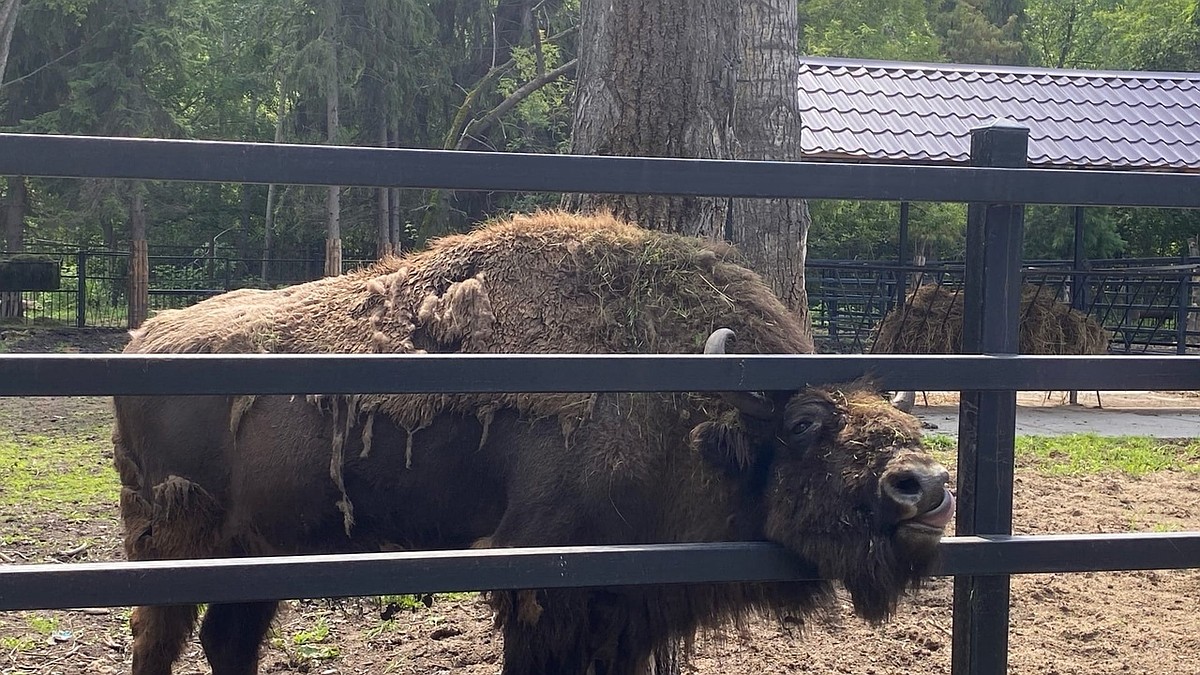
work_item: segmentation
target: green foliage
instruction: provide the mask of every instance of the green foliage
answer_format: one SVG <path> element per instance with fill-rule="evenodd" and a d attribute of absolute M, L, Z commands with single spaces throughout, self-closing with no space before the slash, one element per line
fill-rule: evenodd
<path fill-rule="evenodd" d="M 867 58 L 895 60 L 940 61 L 940 44 L 928 20 L 924 0 L 895 0 L 886 3 L 848 2 L 841 0 L 800 0 L 802 32 L 801 43 L 802 52 L 810 55 Z"/>
<path fill-rule="evenodd" d="M 542 87 L 519 103 L 503 127 L 505 150 L 523 152 L 562 152 L 567 149 L 572 121 L 572 113 L 568 98 L 574 86 L 574 80 L 563 78 Z M 513 48 L 512 55 L 515 62 L 514 77 L 501 77 L 497 86 L 501 96 L 508 97 L 525 83 L 539 75 L 536 53 L 533 47 L 522 47 Z M 553 43 L 542 42 L 543 70 L 550 71 L 563 65 L 562 49 Z"/>
<path fill-rule="evenodd" d="M 185 1 L 104 3 L 93 0 L 43 0 L 27 3 L 20 16 L 6 82 L 0 92 L 0 129 L 41 132 L 163 136 L 272 141 L 278 125 L 285 142 L 325 142 L 325 88 L 333 84 L 341 90 L 341 143 L 379 145 L 385 125 L 393 143 L 403 147 L 438 147 L 463 98 L 496 59 L 505 60 L 512 49 L 521 60 L 521 76 L 531 75 L 530 37 L 521 20 L 494 25 L 498 18 L 525 5 L 507 0 L 380 0 L 305 2 L 294 0 Z M 224 234 L 244 258 L 258 257 L 262 245 L 267 187 L 152 183 L 146 201 L 152 243 L 194 245 Z M 127 187 L 119 181 L 76 181 L 32 179 L 27 236 L 123 247 L 128 208 Z M 565 145 L 570 121 L 569 81 L 561 81 L 527 99 L 474 141 L 481 147 L 554 151 Z M 274 258 L 309 258 L 323 249 L 323 190 L 296 186 L 280 190 Z M 374 250 L 375 190 L 347 189 L 342 200 L 346 257 L 358 257 Z M 544 35 L 559 33 L 577 21 L 577 0 L 547 0 L 534 9 L 533 24 Z M 454 203 L 470 221 L 504 207 L 510 197 L 470 194 Z M 419 222 L 427 205 L 420 191 L 401 191 L 401 221 Z M 548 68 L 573 58 L 573 39 L 542 42 Z M 505 92 L 492 87 L 471 112 L 480 115 L 501 100 Z M 336 14 L 336 31 L 322 30 L 324 12 Z M 328 81 L 328 58 L 337 52 L 336 82 Z M 407 244 L 424 233 L 410 231 Z M 515 87 L 526 81 L 514 75 Z"/>
<path fill-rule="evenodd" d="M 1004 3 L 1013 6 L 1007 11 L 999 7 L 1000 3 L 995 0 L 945 0 L 934 12 L 932 22 L 940 39 L 943 53 L 948 61 L 959 63 L 1005 64 L 1020 64 L 1026 60 L 1020 34 L 1020 9 L 1017 3 Z"/>
<path fill-rule="evenodd" d="M 1200 236 L 1200 211 L 1171 209 L 1124 209 L 1111 209 L 1114 228 L 1125 244 L 1122 252 L 1131 257 L 1176 256 L 1186 252 L 1186 242 L 1188 238 Z"/>
<path fill-rule="evenodd" d="M 809 203 L 812 221 L 808 244 L 810 258 L 881 260 L 897 259 L 899 251 L 899 204 L 892 202 L 854 202 L 835 200 L 815 200 Z M 951 203 L 911 203 L 909 219 L 911 249 L 906 254 L 911 261 L 917 250 L 923 248 L 932 258 L 955 259 L 962 256 L 965 245 L 966 210 L 964 205 Z"/>
<path fill-rule="evenodd" d="M 1074 209 L 1069 207 L 1031 206 L 1026 208 L 1025 219 L 1024 255 L 1026 259 L 1072 259 L 1074 248 Z M 1107 209 L 1090 208 L 1085 210 L 1084 249 L 1086 258 L 1110 258 L 1126 248 L 1126 243 L 1119 232 L 1113 210 Z"/>
<path fill-rule="evenodd" d="M 325 142 L 325 88 L 334 84 L 341 94 L 341 143 L 378 145 L 385 125 L 391 142 L 403 147 L 442 147 L 454 123 L 478 120 L 540 72 L 533 37 L 540 36 L 542 69 L 550 70 L 576 57 L 576 36 L 562 33 L 578 21 L 579 0 L 539 1 L 527 21 L 517 0 L 376 0 L 304 2 L 297 0 L 132 0 L 117 3 L 94 0 L 29 0 L 20 13 L 4 84 L 0 85 L 0 130 L 274 141 L 277 129 L 283 142 Z M 807 54 L 900 60 L 1022 63 L 1126 69 L 1200 69 L 1200 2 L 1188 0 L 799 0 L 802 48 Z M 146 207 L 152 243 L 195 246 L 217 239 L 247 260 L 260 257 L 264 239 L 267 186 L 148 183 Z M 30 206 L 25 237 L 121 248 L 126 244 L 130 188 L 123 180 L 29 179 Z M 558 152 L 566 147 L 571 124 L 571 80 L 566 77 L 535 91 L 492 125 L 467 139 L 467 149 Z M 896 204 L 813 203 L 812 257 L 895 258 Z M 493 214 L 556 204 L 559 196 L 471 193 L 436 196 L 405 189 L 399 203 L 406 247 Z M 1175 255 L 1186 238 L 1200 233 L 1200 214 L 1125 210 L 1098 217 L 1089 231 L 1089 255 Z M 275 258 L 311 258 L 323 252 L 325 188 L 294 186 L 279 189 L 273 232 Z M 963 209 L 958 205 L 913 205 L 913 246 L 929 244 L 940 259 L 958 257 L 962 245 Z M 374 252 L 376 191 L 353 187 L 341 195 L 345 257 L 368 257 Z M 1062 255 L 1070 227 L 1052 214 L 1029 210 L 1027 251 L 1034 257 Z M 485 74 L 512 58 L 513 66 L 486 83 Z M 338 70 L 330 81 L 328 58 L 338 55 Z M 324 31 L 326 13 L 336 16 L 336 30 Z M 245 277 L 257 271 L 248 265 L 234 273 Z"/>
<path fill-rule="evenodd" d="M 1194 71 L 1200 69 L 1200 4 L 1193 0 L 1027 0 L 1028 27 L 1026 36 L 1035 63 L 1052 67 L 1100 68 L 1105 69 Z"/>

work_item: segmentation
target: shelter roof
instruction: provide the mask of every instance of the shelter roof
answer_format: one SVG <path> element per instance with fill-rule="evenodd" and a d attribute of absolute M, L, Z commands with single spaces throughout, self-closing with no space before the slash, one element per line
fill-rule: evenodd
<path fill-rule="evenodd" d="M 956 164 L 968 162 L 970 129 L 1003 118 L 1030 128 L 1030 166 L 1200 172 L 1200 73 L 1090 71 L 971 65 L 913 63 L 804 57 L 799 76 L 799 98 L 803 123 L 802 150 L 805 157 L 813 160 Z"/>

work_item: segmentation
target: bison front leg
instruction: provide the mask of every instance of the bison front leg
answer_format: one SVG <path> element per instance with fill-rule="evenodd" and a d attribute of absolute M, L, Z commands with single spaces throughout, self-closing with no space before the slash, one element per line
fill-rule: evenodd
<path fill-rule="evenodd" d="M 207 659 L 214 675 L 256 675 L 258 670 L 259 650 L 278 607 L 277 601 L 256 603 L 224 604 L 213 605 L 208 608 L 201 626 L 200 639 Z"/>
<path fill-rule="evenodd" d="M 195 558 L 225 554 L 214 544 L 221 517 L 220 509 L 203 489 L 191 482 L 172 476 L 152 489 L 148 499 L 137 490 L 127 486 L 121 492 L 121 516 L 125 532 L 125 549 L 128 558 L 133 561 Z M 195 625 L 198 611 L 194 605 L 136 607 L 131 616 L 133 675 L 169 675 Z"/>
<path fill-rule="evenodd" d="M 135 608 L 130 619 L 131 632 L 133 636 L 132 657 L 132 675 L 171 675 L 172 665 L 179 657 L 186 642 L 190 636 L 197 617 L 197 608 L 191 605 L 181 606 L 144 606 Z"/>

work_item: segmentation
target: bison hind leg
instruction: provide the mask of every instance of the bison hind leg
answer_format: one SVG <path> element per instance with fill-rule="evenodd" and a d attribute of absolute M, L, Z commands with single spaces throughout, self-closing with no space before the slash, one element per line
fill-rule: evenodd
<path fill-rule="evenodd" d="M 278 606 L 278 602 L 260 602 L 256 603 L 221 604 L 212 605 L 208 608 L 201 626 L 200 639 L 207 659 L 214 675 L 253 675 L 257 674 L 260 646 L 268 631 Z"/>

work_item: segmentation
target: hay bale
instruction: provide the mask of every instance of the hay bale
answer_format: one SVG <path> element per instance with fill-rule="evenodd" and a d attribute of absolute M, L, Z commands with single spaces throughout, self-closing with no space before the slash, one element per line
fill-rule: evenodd
<path fill-rule="evenodd" d="M 908 296 L 906 303 L 890 312 L 878 326 L 872 353 L 948 354 L 961 352 L 964 298 L 961 289 L 948 289 L 935 283 L 921 286 Z M 1053 292 L 1038 286 L 1026 284 L 1022 288 L 1020 308 L 1019 353 L 1034 355 L 1078 355 L 1107 353 L 1109 334 L 1097 320 L 1056 300 Z"/>
<path fill-rule="evenodd" d="M 127 351 L 140 353 L 257 352 L 334 353 L 700 353 L 707 336 L 718 327 L 732 328 L 738 337 L 734 350 L 747 353 L 808 353 L 814 351 L 807 330 L 755 273 L 742 266 L 728 245 L 646 230 L 605 215 L 579 216 L 559 211 L 497 220 L 472 233 L 441 238 L 424 251 L 386 260 L 361 271 L 272 291 L 243 289 L 218 296 L 184 309 L 163 311 L 135 331 Z M 347 419 L 381 410 L 406 429 L 418 430 L 444 409 L 477 414 L 486 423 L 498 408 L 512 406 L 533 415 L 560 415 L 566 432 L 587 416 L 590 395 L 534 395 L 470 396 L 410 395 L 352 397 Z M 318 406 L 330 401 L 317 397 Z"/>
<path fill-rule="evenodd" d="M 60 270 L 58 261 L 51 257 L 31 254 L 0 255 L 0 292 L 19 291 L 47 291 L 58 290 L 60 283 Z"/>

